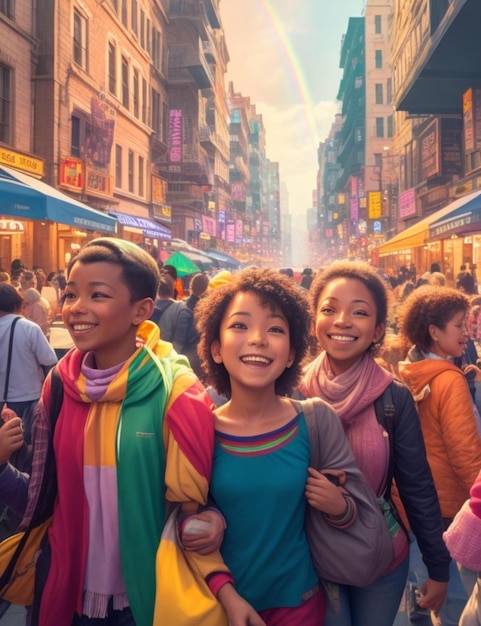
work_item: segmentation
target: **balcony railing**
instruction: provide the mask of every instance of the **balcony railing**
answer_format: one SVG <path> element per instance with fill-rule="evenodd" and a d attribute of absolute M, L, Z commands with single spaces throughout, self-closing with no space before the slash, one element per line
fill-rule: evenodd
<path fill-rule="evenodd" d="M 202 42 L 199 38 L 199 42 L 197 47 L 188 45 L 171 46 L 169 50 L 168 77 L 168 81 L 172 83 L 178 83 L 195 82 L 200 90 L 214 87 L 215 83 L 215 79 L 205 58 L 202 48 Z"/>

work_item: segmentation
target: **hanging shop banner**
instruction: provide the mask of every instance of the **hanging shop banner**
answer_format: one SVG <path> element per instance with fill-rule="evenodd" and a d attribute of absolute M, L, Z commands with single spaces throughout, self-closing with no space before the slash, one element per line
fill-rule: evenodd
<path fill-rule="evenodd" d="M 421 180 L 425 180 L 441 174 L 441 166 L 440 133 L 439 120 L 437 117 L 429 124 L 419 138 L 420 158 Z"/>
<path fill-rule="evenodd" d="M 381 191 L 368 191 L 368 215 L 369 219 L 374 220 L 378 219 L 382 217 L 382 196 Z"/>
<path fill-rule="evenodd" d="M 182 118 L 183 112 L 179 109 L 171 109 L 169 113 L 169 161 L 172 163 L 182 163 L 183 133 Z"/>

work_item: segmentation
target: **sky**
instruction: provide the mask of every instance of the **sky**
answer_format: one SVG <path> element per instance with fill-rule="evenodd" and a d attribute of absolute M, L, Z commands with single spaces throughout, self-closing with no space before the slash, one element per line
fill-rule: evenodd
<path fill-rule="evenodd" d="M 342 74 L 339 64 L 342 37 L 347 30 L 349 17 L 358 17 L 363 14 L 364 0 L 221 0 L 220 10 L 230 59 L 226 81 L 233 81 L 235 90 L 250 98 L 258 113 L 262 113 L 266 134 L 266 153 L 270 161 L 279 161 L 281 183 L 285 181 L 289 196 L 289 212 L 294 216 L 304 215 L 307 208 L 312 207 L 312 192 L 316 186 L 318 144 L 326 139 L 340 105 L 336 98 Z"/>

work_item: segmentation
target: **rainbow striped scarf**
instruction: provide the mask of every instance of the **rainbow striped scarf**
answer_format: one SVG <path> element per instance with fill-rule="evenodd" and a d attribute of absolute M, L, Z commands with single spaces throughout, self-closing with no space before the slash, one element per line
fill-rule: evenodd
<path fill-rule="evenodd" d="M 86 380 L 80 369 L 84 354 L 73 348 L 59 363 L 59 373 L 64 385 L 64 400 L 54 435 L 54 447 L 58 478 L 58 493 L 49 538 L 51 546 L 51 564 L 40 607 L 40 625 L 70 626 L 74 612 L 82 613 L 83 590 L 88 540 L 88 516 L 83 473 L 85 455 L 91 445 L 98 444 L 98 431 L 86 429 L 86 425 L 100 422 L 114 424 L 115 449 L 121 564 L 128 598 L 137 626 L 152 626 L 156 589 L 155 558 L 165 520 L 164 478 L 166 467 L 165 449 L 172 429 L 177 430 L 181 460 L 185 457 L 193 487 L 191 494 L 181 494 L 183 498 L 205 502 L 210 474 L 213 436 L 213 422 L 206 393 L 188 367 L 187 361 L 172 350 L 171 344 L 159 341 L 158 327 L 146 321 L 139 329 L 142 345 L 124 365 L 98 401 L 92 402 L 86 392 Z M 186 443 L 182 444 L 184 424 L 202 424 L 194 439 L 191 433 L 185 433 Z M 206 451 L 202 457 L 197 455 L 195 443 Z"/>

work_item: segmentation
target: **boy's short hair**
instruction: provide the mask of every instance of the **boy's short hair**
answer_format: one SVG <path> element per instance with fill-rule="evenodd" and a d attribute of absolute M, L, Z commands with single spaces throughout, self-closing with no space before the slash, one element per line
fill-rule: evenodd
<path fill-rule="evenodd" d="M 201 336 L 198 351 L 207 380 L 220 394 L 230 396 L 231 388 L 229 375 L 223 363 L 215 363 L 211 353 L 212 342 L 219 339 L 220 324 L 227 308 L 234 297 L 240 292 L 250 292 L 258 296 L 263 304 L 271 307 L 276 306 L 282 311 L 289 325 L 290 343 L 295 352 L 294 363 L 283 372 L 276 382 L 276 393 L 283 395 L 289 394 L 298 382 L 301 372 L 301 364 L 307 352 L 311 319 L 306 294 L 294 281 L 272 269 L 248 268 L 234 275 L 231 281 L 214 289 L 208 289 L 196 305 L 195 314 L 198 329 Z"/>
<path fill-rule="evenodd" d="M 174 298 L 175 292 L 175 284 L 174 280 L 171 275 L 166 272 L 162 271 L 160 274 L 158 289 L 158 293 L 159 297 L 164 298 Z"/>
<path fill-rule="evenodd" d="M 24 301 L 23 297 L 16 288 L 12 285 L 8 283 L 0 283 L 0 310 L 4 313 L 13 313 L 18 311 L 22 308 Z"/>
<path fill-rule="evenodd" d="M 105 262 L 120 266 L 122 270 L 122 280 L 129 290 L 131 295 L 131 301 L 135 302 L 145 298 L 156 299 L 160 275 L 157 264 L 150 254 L 135 244 L 131 242 L 109 237 L 101 237 L 93 240 L 85 245 L 76 256 L 72 258 L 67 267 L 67 276 L 69 276 L 72 269 L 76 263 L 89 264 L 99 262 Z"/>

